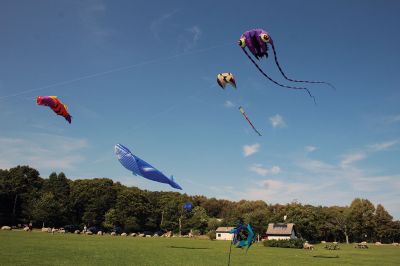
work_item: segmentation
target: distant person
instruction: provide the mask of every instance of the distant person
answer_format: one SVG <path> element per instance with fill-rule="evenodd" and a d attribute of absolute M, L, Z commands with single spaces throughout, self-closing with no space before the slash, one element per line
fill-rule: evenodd
<path fill-rule="evenodd" d="M 86 233 L 87 231 L 87 226 L 85 225 L 84 224 L 83 233 Z"/>
<path fill-rule="evenodd" d="M 29 230 L 30 233 L 32 230 L 32 222 L 30 222 L 28 226 Z"/>

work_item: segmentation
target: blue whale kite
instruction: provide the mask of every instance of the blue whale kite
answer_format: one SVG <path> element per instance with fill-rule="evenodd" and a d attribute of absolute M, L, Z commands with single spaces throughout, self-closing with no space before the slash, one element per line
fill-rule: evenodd
<path fill-rule="evenodd" d="M 181 186 L 180 186 L 174 181 L 173 177 L 169 178 L 161 172 L 149 164 L 138 157 L 132 154 L 130 150 L 121 144 L 117 144 L 115 147 L 115 153 L 118 158 L 119 162 L 127 169 L 131 171 L 135 175 L 139 175 L 145 178 L 158 182 L 168 184 L 173 188 L 182 190 Z"/>

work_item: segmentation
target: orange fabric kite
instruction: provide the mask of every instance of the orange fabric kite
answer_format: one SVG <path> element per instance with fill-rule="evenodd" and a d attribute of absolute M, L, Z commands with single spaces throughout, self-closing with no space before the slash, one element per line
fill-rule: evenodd
<path fill-rule="evenodd" d="M 72 118 L 70 114 L 68 113 L 68 109 L 66 105 L 61 102 L 57 97 L 58 96 L 37 96 L 37 103 L 38 105 L 42 105 L 50 107 L 56 114 L 62 116 L 70 123 Z"/>

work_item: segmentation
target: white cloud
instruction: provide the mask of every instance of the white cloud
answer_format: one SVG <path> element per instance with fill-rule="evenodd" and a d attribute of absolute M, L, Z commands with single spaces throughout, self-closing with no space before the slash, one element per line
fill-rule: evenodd
<path fill-rule="evenodd" d="M 256 143 L 257 144 L 249 145 L 244 145 L 243 148 L 243 153 L 245 157 L 247 157 L 254 154 L 258 152 L 260 147 L 260 144 Z"/>
<path fill-rule="evenodd" d="M 250 167 L 250 171 L 254 172 L 261 176 L 265 176 L 269 174 L 277 174 L 281 172 L 281 168 L 278 166 L 274 166 L 270 169 L 264 167 L 260 164 L 254 164 Z"/>
<path fill-rule="evenodd" d="M 264 200 L 269 203 L 278 203 L 282 204 L 289 203 L 295 199 L 304 204 L 321 205 L 329 206 L 334 205 L 349 205 L 353 199 L 357 197 L 369 199 L 374 204 L 383 204 L 388 211 L 398 220 L 400 217 L 400 205 L 397 203 L 400 196 L 400 175 L 398 167 L 381 169 L 369 161 L 368 167 L 359 166 L 356 162 L 359 162 L 374 153 L 385 151 L 395 145 L 390 141 L 376 144 L 365 145 L 359 151 L 344 153 L 335 157 L 339 159 L 334 162 L 322 160 L 313 160 L 307 157 L 307 154 L 295 154 L 286 158 L 285 171 L 285 178 L 270 178 L 262 180 L 252 180 L 246 177 L 248 186 L 244 187 L 237 185 L 233 190 L 227 191 L 220 190 L 219 194 L 231 199 L 238 200 L 242 199 L 253 200 Z M 271 169 L 258 164 L 251 166 L 250 170 L 262 176 L 269 176 Z M 382 171 L 398 171 L 391 174 L 382 174 Z"/>
<path fill-rule="evenodd" d="M 399 140 L 391 140 L 393 141 L 388 141 L 366 145 L 366 147 L 356 152 L 343 155 L 342 158 L 340 165 L 343 167 L 346 167 L 355 162 L 357 162 L 366 159 L 370 154 L 378 152 L 385 151 L 399 143 Z"/>
<path fill-rule="evenodd" d="M 319 160 L 312 160 L 307 158 L 305 159 L 298 159 L 296 162 L 296 166 L 313 173 L 324 174 L 331 174 L 335 173 L 337 167 L 334 165 L 329 164 Z"/>
<path fill-rule="evenodd" d="M 285 127 L 286 125 L 282 116 L 278 114 L 277 114 L 274 116 L 269 118 L 270 121 L 273 128 Z"/>
<path fill-rule="evenodd" d="M 87 140 L 85 139 L 73 138 L 48 134 L 31 134 L 30 139 L 16 138 L 0 137 L 0 145 L 2 149 L 0 151 L 0 168 L 9 168 L 18 165 L 30 165 L 30 166 L 38 169 L 55 170 L 63 170 L 74 169 L 85 159 L 79 152 L 88 146 Z"/>
<path fill-rule="evenodd" d="M 366 146 L 373 152 L 384 151 L 398 144 L 399 142 L 399 140 L 392 140 L 394 141 L 389 141 L 378 143 L 373 144 Z"/>
<path fill-rule="evenodd" d="M 224 104 L 224 107 L 228 108 L 232 108 L 236 106 L 234 103 L 228 100 L 226 100 Z"/>
<path fill-rule="evenodd" d="M 360 161 L 366 158 L 367 156 L 367 154 L 363 152 L 359 152 L 355 153 L 352 153 L 343 155 L 342 158 L 343 158 L 340 164 L 343 168 L 344 167 L 355 162 Z"/>
<path fill-rule="evenodd" d="M 302 183 L 286 182 L 277 180 L 267 179 L 260 182 L 264 188 L 270 191 L 270 193 L 292 193 L 298 191 L 304 190 L 308 190 L 311 188 L 304 183 Z"/>
<path fill-rule="evenodd" d="M 306 146 L 305 149 L 306 152 L 310 153 L 315 151 L 316 149 L 317 151 L 317 147 L 313 146 L 309 145 L 311 146 Z"/>

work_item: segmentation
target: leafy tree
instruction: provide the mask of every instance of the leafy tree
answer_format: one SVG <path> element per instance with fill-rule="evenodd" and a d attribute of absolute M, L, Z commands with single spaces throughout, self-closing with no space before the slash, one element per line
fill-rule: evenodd
<path fill-rule="evenodd" d="M 256 234 L 263 235 L 266 233 L 266 229 L 268 228 L 268 224 L 270 220 L 270 216 L 271 216 L 269 211 L 268 208 L 263 208 L 261 209 L 257 209 L 247 213 L 244 216 L 244 220 L 246 223 L 250 223 L 254 230 Z"/>
<path fill-rule="evenodd" d="M 106 178 L 100 178 L 70 181 L 63 173 L 52 173 L 47 180 L 40 178 L 38 171 L 28 166 L 19 166 L 6 170 L 0 170 L 0 224 L 7 224 L 26 223 L 33 218 L 38 224 L 43 222 L 51 226 L 61 226 L 66 223 L 94 225 L 102 225 L 109 229 L 119 225 L 127 232 L 160 229 L 177 232 L 181 230 L 186 234 L 190 230 L 195 233 L 203 233 L 207 231 L 212 235 L 217 226 L 233 226 L 240 220 L 251 224 L 257 233 L 263 234 L 269 223 L 284 222 L 283 216 L 287 216 L 286 222 L 294 222 L 299 235 L 310 241 L 326 240 L 345 241 L 379 241 L 387 243 L 391 241 L 400 241 L 400 221 L 393 221 L 393 217 L 379 203 L 376 208 L 369 200 L 355 198 L 349 207 L 342 207 L 336 206 L 328 207 L 305 205 L 294 202 L 284 205 L 279 204 L 269 205 L 263 201 L 251 201 L 243 200 L 236 202 L 197 195 L 193 196 L 176 192 L 154 192 L 142 190 L 134 187 L 129 188 L 119 183 Z M 184 202 L 192 202 L 194 207 L 192 211 L 184 211 L 183 206 Z"/>
<path fill-rule="evenodd" d="M 28 166 L 19 166 L 0 172 L 0 196 L 2 208 L 1 209 L 4 214 L 8 216 L 8 220 L 13 223 L 20 222 L 27 223 L 32 217 L 32 213 L 31 213 L 33 201 L 40 195 L 39 192 L 42 186 L 42 180 L 39 175 L 38 171 Z"/>
<path fill-rule="evenodd" d="M 104 222 L 103 223 L 103 227 L 110 230 L 111 229 L 115 227 L 115 226 L 119 226 L 118 218 L 117 213 L 117 212 L 114 208 L 110 208 L 105 214 Z"/>
<path fill-rule="evenodd" d="M 351 232 L 354 240 L 358 242 L 365 241 L 371 241 L 373 238 L 375 233 L 374 230 L 376 225 L 375 222 L 376 220 L 374 219 L 375 207 L 369 200 L 365 199 L 355 198 L 352 202 L 350 206 L 349 216 L 349 220 Z"/>
<path fill-rule="evenodd" d="M 47 226 L 56 227 L 62 225 L 62 221 L 59 220 L 62 215 L 62 211 L 63 207 L 57 199 L 52 192 L 44 192 L 40 197 L 33 202 L 32 216 L 35 221 L 42 224 Z"/>
<path fill-rule="evenodd" d="M 211 198 L 203 202 L 200 206 L 204 208 L 205 209 L 208 216 L 213 217 L 221 217 L 221 214 L 223 206 L 220 201 L 215 198 Z"/>
<path fill-rule="evenodd" d="M 48 179 L 43 179 L 43 184 L 42 193 L 51 193 L 54 197 L 55 204 L 59 206 L 58 212 L 58 219 L 50 222 L 55 226 L 62 226 L 66 224 L 71 222 L 70 219 L 71 215 L 70 214 L 71 206 L 69 198 L 70 194 L 70 182 L 67 178 L 63 172 L 59 173 L 58 175 L 54 172 L 50 174 Z M 47 222 L 46 220 L 42 222 Z"/>
<path fill-rule="evenodd" d="M 151 206 L 145 195 L 141 190 L 134 188 L 127 188 L 119 192 L 116 202 L 115 206 L 116 214 L 118 218 L 118 222 L 123 226 L 126 231 L 137 230 L 145 230 L 146 217 L 150 214 Z"/>
<path fill-rule="evenodd" d="M 336 238 L 340 238 L 340 235 L 343 234 L 345 238 L 346 243 L 349 244 L 350 224 L 350 209 L 346 207 L 341 207 L 335 206 L 330 208 L 328 209 L 330 209 L 329 213 L 332 218 L 331 217 L 332 225 L 332 230 L 335 235 L 335 239 L 336 241 L 337 239 Z"/>
<path fill-rule="evenodd" d="M 117 192 L 121 188 L 117 185 L 115 185 L 111 179 L 101 178 L 76 180 L 71 183 L 69 201 L 70 199 L 72 222 L 76 224 L 84 223 L 88 225 L 101 225 L 104 221 L 104 216 L 107 211 L 115 205 L 117 196 Z"/>
<path fill-rule="evenodd" d="M 376 227 L 375 228 L 377 240 L 381 242 L 389 243 L 392 239 L 394 223 L 393 225 L 393 218 L 386 210 L 381 204 L 378 204 L 376 209 L 375 212 L 375 223 Z"/>
<path fill-rule="evenodd" d="M 191 230 L 197 230 L 203 233 L 206 231 L 208 224 L 208 217 L 206 212 L 204 208 L 200 206 L 196 206 L 192 211 L 192 216 L 187 223 L 187 224 Z"/>
<path fill-rule="evenodd" d="M 215 231 L 220 225 L 221 227 L 221 221 L 220 221 L 216 218 L 209 218 L 207 226 L 207 230 L 210 231 Z"/>

